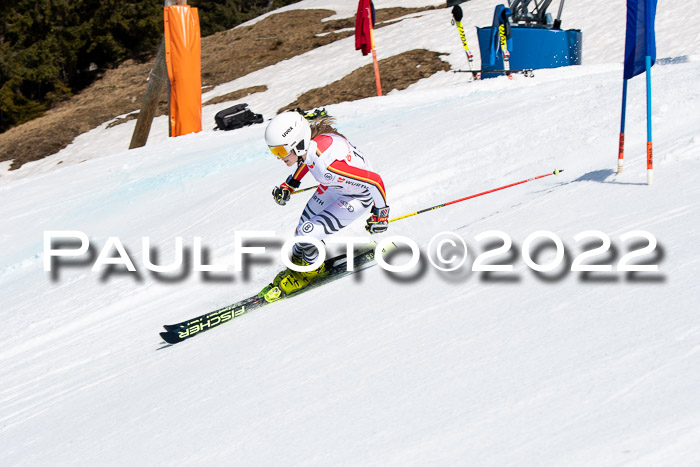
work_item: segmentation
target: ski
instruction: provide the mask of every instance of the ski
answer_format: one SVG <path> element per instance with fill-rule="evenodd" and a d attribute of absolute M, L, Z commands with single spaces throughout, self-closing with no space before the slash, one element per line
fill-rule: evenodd
<path fill-rule="evenodd" d="M 347 271 L 347 259 L 345 253 L 326 260 L 325 264 L 329 271 L 328 275 L 297 292 L 284 296 L 272 302 L 268 302 L 262 297 L 256 295 L 246 298 L 235 303 L 186 321 L 170 325 L 164 325 L 165 331 L 159 334 L 167 344 L 175 344 L 230 321 L 235 318 L 272 303 L 288 298 L 294 297 L 302 293 L 372 266 L 375 260 L 375 254 L 376 242 L 372 242 L 353 254 L 354 271 Z M 382 256 L 397 248 L 392 242 L 382 250 Z"/>
<path fill-rule="evenodd" d="M 463 17 L 463 11 L 459 5 L 455 5 L 452 10 L 453 20 L 453 24 L 455 24 L 457 28 L 465 51 L 467 56 L 468 64 L 470 71 L 472 71 L 474 79 L 477 80 L 481 79 L 481 76 L 479 70 L 474 71 L 473 61 L 473 54 L 469 48 L 468 45 L 462 23 L 461 21 Z"/>
<path fill-rule="evenodd" d="M 298 107 L 292 110 L 301 114 L 305 119 L 310 121 L 318 119 L 327 117 L 329 116 L 325 108 L 317 108 L 312 110 L 306 111 L 302 109 Z"/>
<path fill-rule="evenodd" d="M 512 79 L 512 73 L 510 69 L 510 63 L 509 61 L 510 57 L 510 53 L 507 47 L 507 42 L 506 25 L 502 23 L 498 28 L 499 35 L 500 41 L 500 45 L 503 55 L 503 63 L 505 72 L 509 79 Z"/>
<path fill-rule="evenodd" d="M 453 70 L 454 73 L 470 73 L 477 74 L 475 73 L 486 74 L 521 74 L 526 77 L 534 77 L 534 69 L 522 69 L 514 70 L 510 69 L 482 70 L 469 70 Z"/>

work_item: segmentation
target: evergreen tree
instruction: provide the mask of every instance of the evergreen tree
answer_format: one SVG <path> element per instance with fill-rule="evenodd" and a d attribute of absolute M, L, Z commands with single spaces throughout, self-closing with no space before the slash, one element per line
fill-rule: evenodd
<path fill-rule="evenodd" d="M 90 85 L 99 74 L 129 58 L 146 61 L 156 50 L 163 32 L 163 2 L 152 0 L 0 0 L 0 132 L 40 116 L 45 110 Z M 202 37 L 228 29 L 263 13 L 299 0 L 190 0 L 187 4 L 198 8 Z"/>

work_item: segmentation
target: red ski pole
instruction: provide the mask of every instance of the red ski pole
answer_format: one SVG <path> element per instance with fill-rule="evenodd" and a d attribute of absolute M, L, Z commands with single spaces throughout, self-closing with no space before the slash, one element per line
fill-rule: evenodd
<path fill-rule="evenodd" d="M 553 175 L 557 175 L 564 170 L 555 169 L 553 172 L 541 175 L 531 178 L 493 189 L 445 203 L 421 210 L 412 213 L 388 220 L 388 222 L 392 222 L 406 218 L 429 211 L 437 209 L 454 204 L 474 198 L 491 193 L 511 187 L 532 181 Z"/>

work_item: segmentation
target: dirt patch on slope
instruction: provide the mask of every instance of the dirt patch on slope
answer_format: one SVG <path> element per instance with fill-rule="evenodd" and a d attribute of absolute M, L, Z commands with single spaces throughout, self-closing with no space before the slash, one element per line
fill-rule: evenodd
<path fill-rule="evenodd" d="M 260 92 L 264 92 L 268 89 L 267 86 L 262 85 L 260 86 L 255 86 L 246 88 L 215 97 L 203 103 L 203 105 L 211 105 L 220 103 L 225 102 L 237 100 L 252 94 Z"/>
<path fill-rule="evenodd" d="M 11 169 L 16 169 L 28 162 L 41 159 L 66 147 L 75 137 L 121 115 L 131 114 L 112 123 L 117 124 L 137 117 L 153 62 L 139 63 L 129 59 L 117 68 L 107 71 L 102 78 L 81 93 L 51 109 L 43 116 L 0 134 L 0 161 L 12 160 Z M 354 28 L 354 18 L 320 22 L 325 18 L 335 13 L 329 10 L 293 10 L 288 12 L 272 15 L 250 26 L 236 28 L 202 38 L 202 83 L 205 88 L 228 82 L 250 73 L 354 34 L 349 28 Z M 391 88 L 402 89 L 426 75 L 422 73 L 413 73 L 413 69 L 420 70 L 438 69 L 433 52 L 413 51 L 404 60 L 392 58 L 380 61 L 382 81 L 387 93 Z M 308 108 L 349 100 L 345 98 L 338 100 L 329 96 L 350 95 L 357 99 L 376 95 L 371 66 L 352 73 L 370 73 L 369 79 L 361 75 L 329 85 L 333 91 L 314 90 L 317 97 L 301 97 L 289 106 Z M 402 16 L 435 8 L 394 8 L 377 10 L 377 28 L 383 27 Z M 165 96 L 160 101 L 159 113 L 164 114 L 167 110 Z M 249 88 L 235 93 L 260 92 Z M 356 88 L 369 86 L 366 90 L 359 92 Z"/>
<path fill-rule="evenodd" d="M 401 90 L 406 88 L 411 84 L 423 78 L 429 77 L 438 71 L 449 71 L 450 65 L 441 60 L 439 53 L 420 49 L 416 49 L 379 61 L 379 66 L 382 95 L 394 90 Z M 311 90 L 300 96 L 297 100 L 282 108 L 278 112 L 299 108 L 307 110 L 337 103 L 357 100 L 377 95 L 374 73 L 374 65 L 370 64 L 356 70 L 343 78 L 324 87 Z"/>

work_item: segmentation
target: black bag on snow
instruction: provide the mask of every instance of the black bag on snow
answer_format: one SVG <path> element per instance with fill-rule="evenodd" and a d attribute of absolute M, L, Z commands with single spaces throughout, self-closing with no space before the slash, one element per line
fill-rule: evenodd
<path fill-rule="evenodd" d="M 215 115 L 216 129 L 228 131 L 250 125 L 263 122 L 263 116 L 252 112 L 245 103 L 243 103 L 225 109 L 219 112 Z"/>

